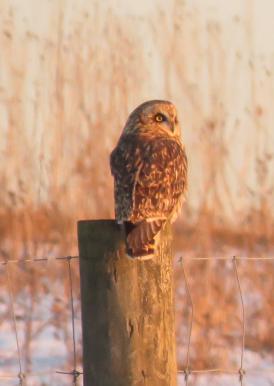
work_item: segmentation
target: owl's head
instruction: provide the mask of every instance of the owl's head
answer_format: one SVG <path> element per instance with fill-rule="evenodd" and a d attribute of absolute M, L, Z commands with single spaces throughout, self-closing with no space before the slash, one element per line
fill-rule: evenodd
<path fill-rule="evenodd" d="M 145 133 L 158 135 L 162 135 L 174 137 L 180 137 L 180 128 L 177 116 L 177 112 L 175 106 L 171 102 L 163 100 L 151 100 L 153 101 L 148 101 L 140 105 L 130 114 L 123 131 L 125 133 Z"/>

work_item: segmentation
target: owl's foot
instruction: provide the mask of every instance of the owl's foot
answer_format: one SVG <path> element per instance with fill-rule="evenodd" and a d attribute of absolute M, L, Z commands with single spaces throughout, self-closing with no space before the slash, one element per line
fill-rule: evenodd
<path fill-rule="evenodd" d="M 126 254 L 127 258 L 130 258 L 128 259 L 133 260 L 144 261 L 152 259 L 154 256 L 153 252 L 152 254 L 150 254 L 139 256 L 132 256 L 128 254 Z"/>
<path fill-rule="evenodd" d="M 152 245 L 151 244 L 149 249 L 144 249 L 134 250 L 134 253 L 132 249 L 128 248 L 126 250 L 126 255 L 129 259 L 134 260 L 143 261 L 148 260 L 153 258 L 155 250 L 154 249 Z"/>

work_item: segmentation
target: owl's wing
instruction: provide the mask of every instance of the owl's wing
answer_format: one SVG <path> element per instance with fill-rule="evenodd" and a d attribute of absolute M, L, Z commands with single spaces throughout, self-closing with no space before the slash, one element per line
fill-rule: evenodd
<path fill-rule="evenodd" d="M 125 222 L 127 249 L 129 256 L 143 256 L 154 252 L 154 239 L 168 219 L 173 215 L 180 203 L 186 188 L 187 178 L 187 159 L 181 144 L 174 140 L 165 138 L 150 139 L 131 134 L 131 135 L 122 136 L 117 146 L 112 153 L 110 162 L 111 166 L 111 171 L 114 177 L 115 185 L 115 211 L 116 219 Z"/>
<path fill-rule="evenodd" d="M 180 144 L 174 140 L 165 138 L 149 140 L 136 135 L 127 135 L 121 138 L 117 146 L 111 154 L 110 163 L 112 175 L 114 176 L 115 186 L 116 219 L 120 220 L 128 220 L 134 222 L 147 218 L 167 218 L 175 207 L 186 188 L 187 178 L 187 159 L 184 150 Z"/>
<path fill-rule="evenodd" d="M 181 144 L 172 139 L 165 138 L 161 138 L 148 143 L 145 148 L 145 156 L 137 174 L 133 191 L 134 204 L 131 221 L 137 223 L 134 228 L 127 234 L 127 248 L 129 256 L 153 256 L 155 248 L 155 239 L 157 235 L 163 227 L 167 220 L 172 220 L 180 209 L 187 183 L 187 160 L 185 152 Z"/>
<path fill-rule="evenodd" d="M 136 221 L 143 218 L 169 218 L 172 214 L 186 189 L 187 177 L 187 159 L 183 147 L 175 140 L 167 138 L 162 138 L 146 143 L 144 146 L 142 164 L 138 170 L 136 177 L 133 193 L 134 204 L 132 217 Z"/>
<path fill-rule="evenodd" d="M 167 138 L 162 138 L 153 141 L 146 145 L 144 161 L 138 172 L 133 192 L 134 202 L 132 218 L 133 222 L 138 222 L 134 229 L 126 237 L 128 254 L 133 257 L 139 256 L 146 258 L 154 255 L 157 237 L 167 220 L 173 220 L 177 215 L 182 203 L 187 181 L 187 159 L 182 145 L 175 140 Z"/>
<path fill-rule="evenodd" d="M 122 137 L 111 155 L 111 170 L 115 180 L 115 191 L 116 219 L 123 221 L 128 221 L 132 224 L 136 224 L 133 228 L 130 225 L 127 240 L 129 245 L 129 249 L 133 251 L 131 255 L 144 253 L 150 248 L 151 242 L 159 231 L 166 220 L 171 216 L 179 202 L 186 188 L 187 174 L 187 160 L 183 147 L 176 141 L 171 139 L 163 138 L 152 139 L 130 134 Z"/>
<path fill-rule="evenodd" d="M 111 172 L 114 178 L 115 211 L 115 216 L 117 220 L 124 221 L 129 220 L 130 217 L 133 210 L 133 193 L 137 174 L 142 162 L 141 154 L 143 149 L 142 144 L 137 139 L 137 135 L 127 135 L 121 137 L 116 147 L 112 152 L 110 158 L 110 162 Z"/>

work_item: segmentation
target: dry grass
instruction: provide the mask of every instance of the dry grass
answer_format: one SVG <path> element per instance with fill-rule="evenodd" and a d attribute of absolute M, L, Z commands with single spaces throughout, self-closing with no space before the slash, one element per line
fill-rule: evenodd
<path fill-rule="evenodd" d="M 270 129 L 273 125 L 273 118 L 269 111 L 269 101 L 273 100 L 272 68 L 265 63 L 265 76 L 262 81 L 262 65 L 253 53 L 251 43 L 247 37 L 241 55 L 233 45 L 227 53 L 224 44 L 228 33 L 241 36 L 238 23 L 244 32 L 250 25 L 238 19 L 225 26 L 216 20 L 209 21 L 195 8 L 173 1 L 172 19 L 165 15 L 162 22 L 165 29 L 156 28 L 161 11 L 154 15 L 151 21 L 154 30 L 150 31 L 145 15 L 136 20 L 101 9 L 99 3 L 89 10 L 83 6 L 83 10 L 72 17 L 65 6 L 50 5 L 47 22 L 48 28 L 46 36 L 29 30 L 27 22 L 19 29 L 15 7 L 11 7 L 1 14 L 3 28 L 0 35 L 1 52 L 0 117 L 1 138 L 0 191 L 0 219 L 5 233 L 12 232 L 12 228 L 6 229 L 6 217 L 10 218 L 14 225 L 23 215 L 27 229 L 21 232 L 39 232 L 36 226 L 62 230 L 62 224 L 74 234 L 73 224 L 80 218 L 113 217 L 112 183 L 108 163 L 108 156 L 116 141 L 129 111 L 143 99 L 159 96 L 175 100 L 182 117 L 183 132 L 190 161 L 190 188 L 188 202 L 180 221 L 200 240 L 203 249 L 205 240 L 211 239 L 209 249 L 219 235 L 229 244 L 240 242 L 241 247 L 254 248 L 258 241 L 268 246 L 273 237 L 273 144 Z M 234 85 L 243 76 L 253 86 L 239 96 L 234 94 Z M 134 27 L 143 24 L 143 33 L 154 39 L 152 47 L 145 47 Z M 153 59 L 159 62 L 159 68 L 151 67 Z M 245 111 L 236 106 L 239 100 Z M 150 56 L 145 55 L 150 48 Z"/>

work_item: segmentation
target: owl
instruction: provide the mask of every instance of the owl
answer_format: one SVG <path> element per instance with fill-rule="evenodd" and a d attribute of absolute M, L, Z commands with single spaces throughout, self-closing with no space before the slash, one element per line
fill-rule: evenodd
<path fill-rule="evenodd" d="M 162 100 L 152 100 L 144 103 L 139 106 L 129 115 L 117 145 L 110 155 L 110 162 L 111 172 L 114 178 L 115 212 L 115 219 L 124 226 L 125 234 L 126 253 L 129 258 L 144 260 L 152 258 L 159 241 L 159 234 L 167 221 L 172 222 L 176 219 L 184 200 L 187 184 L 187 159 L 180 134 L 180 128 L 175 107 L 171 102 Z"/>

